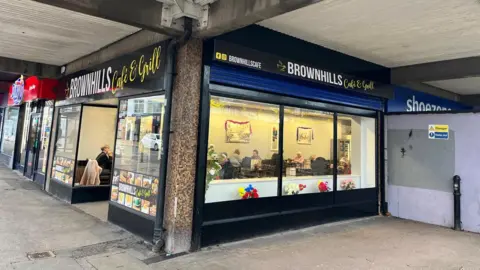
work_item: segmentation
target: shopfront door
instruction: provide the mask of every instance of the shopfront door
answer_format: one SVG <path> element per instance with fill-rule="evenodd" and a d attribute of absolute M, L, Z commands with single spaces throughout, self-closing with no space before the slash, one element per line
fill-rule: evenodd
<path fill-rule="evenodd" d="M 28 177 L 33 177 L 35 167 L 38 156 L 39 144 L 39 140 L 38 140 L 40 128 L 41 117 L 41 113 L 32 114 L 29 131 L 27 147 L 27 158 L 25 174 Z"/>

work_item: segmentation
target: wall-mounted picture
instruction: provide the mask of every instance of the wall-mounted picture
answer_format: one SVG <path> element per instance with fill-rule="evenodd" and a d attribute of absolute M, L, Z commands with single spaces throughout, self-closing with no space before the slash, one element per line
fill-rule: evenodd
<path fill-rule="evenodd" d="M 272 151 L 278 151 L 279 142 L 278 139 L 278 127 L 276 126 L 272 126 L 271 135 L 271 139 L 270 144 L 271 142 L 270 149 Z"/>
<path fill-rule="evenodd" d="M 312 145 L 313 135 L 314 137 L 312 128 L 304 127 L 297 127 L 297 144 Z"/>
<path fill-rule="evenodd" d="M 225 120 L 226 142 L 229 143 L 249 143 L 252 132 L 252 130 L 251 125 L 249 121 L 244 122 L 240 122 L 231 120 L 227 120 L 226 122 Z"/>

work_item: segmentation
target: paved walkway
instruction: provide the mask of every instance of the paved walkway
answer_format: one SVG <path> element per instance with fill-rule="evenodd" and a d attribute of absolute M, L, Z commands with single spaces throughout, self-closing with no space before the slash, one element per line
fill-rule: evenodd
<path fill-rule="evenodd" d="M 207 248 L 199 252 L 160 261 L 163 257 L 150 252 L 147 246 L 139 239 L 118 227 L 91 216 L 71 206 L 54 199 L 38 189 L 35 184 L 25 180 L 17 174 L 0 166 L 0 269 L 45 269 L 49 270 L 62 269 L 76 270 L 89 269 L 101 270 L 118 269 L 206 269 L 210 270 L 223 269 L 402 269 L 480 269 L 480 235 L 455 231 L 445 228 L 391 218 L 378 217 L 326 225 L 214 247 Z M 51 251 L 54 257 L 39 259 L 31 258 L 28 254 Z"/>

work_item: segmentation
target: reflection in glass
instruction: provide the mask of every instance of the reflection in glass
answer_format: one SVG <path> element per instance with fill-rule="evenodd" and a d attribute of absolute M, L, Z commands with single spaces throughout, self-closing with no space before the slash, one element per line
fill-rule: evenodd
<path fill-rule="evenodd" d="M 337 170 L 338 174 L 337 185 L 337 190 L 348 190 L 364 188 L 370 188 L 375 187 L 375 119 L 366 117 L 355 116 L 339 115 L 337 125 L 338 138 L 337 143 L 337 149 L 338 165 Z"/>
<path fill-rule="evenodd" d="M 2 142 L 1 151 L 4 155 L 13 156 L 15 145 L 17 126 L 19 115 L 19 108 L 15 107 L 10 107 L 6 109 L 5 120 L 3 130 Z"/>
<path fill-rule="evenodd" d="M 311 193 L 326 192 L 333 190 L 333 173 L 331 168 L 333 151 L 334 120 L 333 113 L 297 108 L 285 107 L 284 112 L 284 135 L 283 144 L 284 150 L 283 195 L 291 195 Z"/>
<path fill-rule="evenodd" d="M 49 144 L 51 128 L 52 123 L 53 111 L 53 106 L 45 106 L 43 110 L 42 122 L 40 131 L 39 154 L 37 170 L 45 174 L 46 172 L 46 163 Z"/>
<path fill-rule="evenodd" d="M 227 98 L 213 97 L 211 100 L 209 130 L 209 144 L 206 173 L 206 203 L 214 202 L 277 196 L 277 184 L 279 173 L 278 141 L 279 137 L 279 106 Z"/>
<path fill-rule="evenodd" d="M 25 106 L 25 111 L 23 123 L 22 133 L 20 149 L 20 165 L 23 166 L 25 165 L 26 151 L 27 153 L 26 148 L 28 139 L 30 123 L 31 111 L 31 103 L 27 103 L 23 106 Z"/>
<path fill-rule="evenodd" d="M 60 108 L 58 119 L 57 134 L 55 144 L 55 152 L 52 164 L 52 178 L 71 185 L 73 183 L 75 159 L 77 145 L 80 120 L 80 116 L 81 106 L 74 106 L 72 107 L 68 107 Z"/>
<path fill-rule="evenodd" d="M 163 112 L 165 103 L 164 96 L 148 97 L 120 100 L 119 117 L 117 127 L 117 135 L 114 154 L 115 158 L 111 195 L 111 200 L 127 207 L 151 216 L 155 216 L 156 212 L 156 195 L 158 191 L 160 169 L 160 157 L 162 148 Z"/>

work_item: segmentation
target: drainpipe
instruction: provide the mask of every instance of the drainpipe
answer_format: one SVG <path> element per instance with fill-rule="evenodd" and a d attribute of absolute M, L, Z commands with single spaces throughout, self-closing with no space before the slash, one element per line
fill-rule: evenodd
<path fill-rule="evenodd" d="M 184 35 L 173 40 L 169 44 L 167 49 L 166 70 L 166 76 L 164 85 L 165 93 L 165 98 L 166 104 L 164 113 L 161 149 L 161 168 L 159 177 L 159 181 L 157 197 L 157 207 L 154 231 L 153 242 L 154 245 L 152 249 L 155 252 L 159 252 L 164 245 L 165 241 L 165 228 L 163 227 L 164 215 L 165 195 L 168 159 L 169 142 L 169 138 L 171 131 L 170 126 L 170 122 L 172 106 L 173 83 L 175 75 L 175 65 L 177 50 L 182 46 L 190 39 L 192 32 L 192 19 L 186 17 L 184 20 Z"/>

